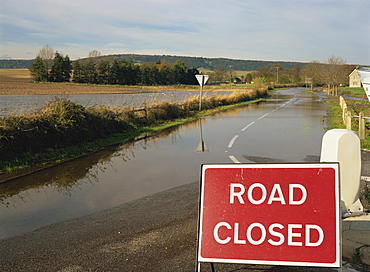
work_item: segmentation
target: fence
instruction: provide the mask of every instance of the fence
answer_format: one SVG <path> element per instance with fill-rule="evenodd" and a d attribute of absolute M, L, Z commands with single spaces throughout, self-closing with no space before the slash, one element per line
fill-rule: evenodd
<path fill-rule="evenodd" d="M 366 136 L 365 126 L 365 122 L 366 120 L 370 120 L 370 117 L 365 117 L 363 112 L 360 112 L 359 115 L 352 115 L 350 110 L 349 112 L 347 105 L 347 104 L 342 96 L 340 96 L 339 103 L 342 109 L 342 116 L 344 124 L 345 124 L 347 129 L 352 130 L 352 118 L 358 118 L 358 128 L 359 126 L 358 133 L 360 139 L 364 139 Z"/>

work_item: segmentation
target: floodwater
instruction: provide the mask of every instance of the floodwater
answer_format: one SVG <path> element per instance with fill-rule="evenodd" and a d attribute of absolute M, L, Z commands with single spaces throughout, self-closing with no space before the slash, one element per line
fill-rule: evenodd
<path fill-rule="evenodd" d="M 326 108 L 320 95 L 306 92 L 301 89 L 291 89 L 276 92 L 273 97 L 264 102 L 235 109 L 204 118 L 200 120 L 160 132 L 156 136 L 135 142 L 130 142 L 103 150 L 71 161 L 0 185 L 0 239 L 15 236 L 47 225 L 114 207 L 123 203 L 185 184 L 189 184 L 199 180 L 200 165 L 204 163 L 234 163 L 234 159 L 242 163 L 296 162 L 319 161 L 321 138 L 325 132 L 326 118 Z M 209 152 L 197 152 L 202 141 Z"/>
<path fill-rule="evenodd" d="M 22 114 L 38 110 L 48 102 L 56 98 L 62 98 L 70 100 L 88 108 L 88 107 L 104 105 L 114 108 L 124 108 L 143 107 L 144 103 L 146 106 L 166 101 L 167 102 L 179 102 L 199 94 L 199 91 L 190 92 L 180 91 L 160 91 L 154 92 L 152 91 L 140 90 L 140 94 L 137 90 L 132 93 L 116 94 L 79 94 L 57 95 L 0 95 L 0 117 L 3 117 L 9 114 Z M 211 92 L 206 92 L 205 95 L 213 93 Z M 218 92 L 219 95 L 224 92 Z"/>

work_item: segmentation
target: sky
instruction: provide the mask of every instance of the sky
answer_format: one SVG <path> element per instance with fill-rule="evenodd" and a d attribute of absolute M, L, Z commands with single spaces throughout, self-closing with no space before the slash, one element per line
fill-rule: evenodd
<path fill-rule="evenodd" d="M 65 0 L 61 1 L 51 0 L 0 0 L 0 59 L 33 59 L 44 45 L 49 45 L 60 53 L 67 55 L 73 60 L 86 57 L 90 51 L 97 50 L 103 55 L 118 54 L 137 54 L 168 55 L 253 60 L 309 62 L 314 61 L 326 62 L 332 56 L 343 59 L 348 64 L 370 65 L 370 0 L 362 0 L 211 0 Z"/>

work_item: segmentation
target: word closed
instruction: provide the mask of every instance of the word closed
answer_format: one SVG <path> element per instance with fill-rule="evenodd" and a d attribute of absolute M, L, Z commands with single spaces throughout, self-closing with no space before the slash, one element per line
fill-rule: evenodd
<path fill-rule="evenodd" d="M 198 241 L 198 261 L 268 264 L 302 265 L 317 266 L 340 267 L 339 199 L 338 164 L 319 163 L 321 164 L 273 164 L 269 165 L 247 164 L 202 165 L 201 196 Z"/>

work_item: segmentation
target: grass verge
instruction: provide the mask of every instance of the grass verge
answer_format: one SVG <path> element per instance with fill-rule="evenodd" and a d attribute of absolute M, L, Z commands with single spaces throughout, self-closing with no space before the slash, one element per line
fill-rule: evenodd
<path fill-rule="evenodd" d="M 338 93 L 338 97 L 328 96 L 326 102 L 328 106 L 328 129 L 342 128 L 346 128 L 342 118 L 342 110 L 339 104 L 339 96 L 346 96 L 345 98 L 348 108 L 352 115 L 357 115 L 361 112 L 363 112 L 365 116 L 370 116 L 370 105 L 367 99 L 363 88 L 358 88 L 340 87 Z M 370 149 L 370 135 L 369 131 L 370 125 L 368 122 L 365 125 L 366 136 L 365 139 L 361 139 L 361 148 Z M 352 118 L 352 130 L 358 132 L 359 126 L 358 118 Z M 355 98 L 362 98 L 367 100 L 359 100 Z"/>
<path fill-rule="evenodd" d="M 345 96 L 345 100 L 347 104 L 348 109 L 352 115 L 357 115 L 361 112 L 364 112 L 365 116 L 370 116 L 370 106 L 368 100 L 364 100 L 352 99 L 355 98 L 362 98 L 367 99 L 363 88 L 343 88 L 338 89 L 338 95 Z M 328 96 L 326 102 L 328 105 L 328 129 L 346 128 L 343 121 L 342 116 L 342 110 L 339 104 L 339 97 Z M 370 189 L 366 182 L 360 192 L 360 198 L 365 206 L 367 208 L 370 204 Z M 360 139 L 361 147 L 365 149 L 370 149 L 370 135 L 369 131 L 370 127 L 367 122 L 365 130 L 366 132 L 365 139 Z M 357 132 L 359 124 L 358 118 L 352 118 L 351 125 L 352 123 L 352 130 Z M 357 259 L 358 255 L 354 255 L 354 259 L 358 260 Z"/>

